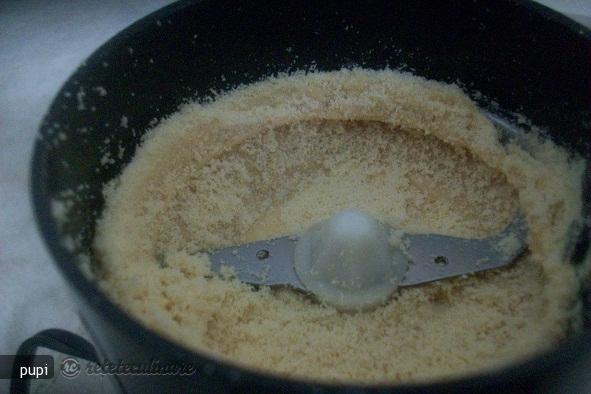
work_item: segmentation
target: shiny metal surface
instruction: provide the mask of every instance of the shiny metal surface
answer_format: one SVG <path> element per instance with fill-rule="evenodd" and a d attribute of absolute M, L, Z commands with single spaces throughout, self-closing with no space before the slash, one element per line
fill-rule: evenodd
<path fill-rule="evenodd" d="M 526 240 L 527 228 L 523 217 L 517 217 L 503 231 L 491 237 L 480 239 L 469 239 L 433 234 L 405 234 L 401 236 L 404 251 L 410 260 L 409 269 L 399 286 L 412 286 L 444 279 L 507 266 L 526 250 Z M 225 266 L 231 268 L 235 276 L 243 282 L 258 285 L 276 286 L 280 285 L 302 290 L 306 290 L 294 270 L 294 253 L 297 237 L 289 236 L 269 240 L 265 240 L 227 248 L 215 251 L 209 253 L 213 272 L 221 272 Z"/>
<path fill-rule="evenodd" d="M 269 240 L 265 240 L 219 250 L 209 253 L 213 272 L 220 272 L 224 266 L 231 268 L 238 279 L 244 282 L 257 285 L 286 285 L 298 289 L 305 289 L 303 285 L 296 274 L 293 263 L 295 246 L 297 241 L 297 237 L 288 236 Z"/>
<path fill-rule="evenodd" d="M 409 234 L 403 236 L 404 242 L 408 244 L 407 252 L 411 259 L 411 263 L 401 286 L 411 286 L 444 279 L 502 267 L 510 264 L 526 250 L 526 226 L 523 218 L 518 217 L 502 232 L 492 237 L 481 239 L 466 239 L 433 234 Z"/>

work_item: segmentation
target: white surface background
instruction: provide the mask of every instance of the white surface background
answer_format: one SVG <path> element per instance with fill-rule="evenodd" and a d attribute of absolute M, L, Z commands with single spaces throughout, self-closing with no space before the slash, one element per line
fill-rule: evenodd
<path fill-rule="evenodd" d="M 0 313 L 0 354 L 13 354 L 23 340 L 45 328 L 63 328 L 85 335 L 77 315 L 77 310 L 61 277 L 54 266 L 38 235 L 30 206 L 28 184 L 30 160 L 34 137 L 42 117 L 55 93 L 79 64 L 101 44 L 135 20 L 171 2 L 167 0 L 46 1 L 40 0 L 0 1 Z M 591 0 L 539 0 L 539 2 L 563 12 L 580 22 L 591 26 Z M 0 380 L 0 393 L 8 389 L 7 381 Z"/>

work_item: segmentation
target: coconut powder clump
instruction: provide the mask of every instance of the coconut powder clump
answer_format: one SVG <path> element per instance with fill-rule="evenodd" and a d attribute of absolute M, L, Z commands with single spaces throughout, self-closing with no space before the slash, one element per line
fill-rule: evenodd
<path fill-rule="evenodd" d="M 551 143 L 529 134 L 526 149 L 515 143 L 501 144 L 494 126 L 459 88 L 393 71 L 370 71 L 357 69 L 274 78 L 229 92 L 208 104 L 187 104 L 151 131 L 119 178 L 105 189 L 106 207 L 97 227 L 94 249 L 101 263 L 99 284 L 115 303 L 148 327 L 189 348 L 251 368 L 285 376 L 326 381 L 367 383 L 423 381 L 462 375 L 503 366 L 554 346 L 581 325 L 577 301 L 579 279 L 565 257 L 569 230 L 580 216 L 582 164 Z M 296 233 L 347 208 L 356 208 L 405 231 L 438 233 L 464 237 L 483 237 L 502 230 L 519 211 L 528 222 L 528 253 L 508 268 L 398 290 L 389 303 L 369 311 L 349 313 L 316 303 L 309 297 L 286 289 L 262 288 L 256 291 L 244 283 L 211 274 L 205 250 Z"/>

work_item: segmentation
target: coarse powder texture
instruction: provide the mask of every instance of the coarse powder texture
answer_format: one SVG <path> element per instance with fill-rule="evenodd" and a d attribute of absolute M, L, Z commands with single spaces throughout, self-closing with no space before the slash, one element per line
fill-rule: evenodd
<path fill-rule="evenodd" d="M 577 302 L 578 278 L 565 257 L 567 233 L 580 212 L 582 162 L 572 159 L 554 145 L 530 135 L 526 144 L 500 144 L 497 130 L 459 88 L 392 71 L 367 71 L 358 69 L 275 78 L 234 90 L 210 103 L 186 105 L 151 131 L 131 162 L 116 181 L 105 188 L 106 207 L 97 229 L 94 248 L 100 263 L 100 286 L 115 302 L 147 326 L 184 346 L 255 369 L 297 378 L 343 382 L 387 383 L 432 380 L 497 368 L 555 345 L 581 324 Z M 500 231 L 520 210 L 527 218 L 529 252 L 509 268 L 399 290 L 388 303 L 373 310 L 355 313 L 341 312 L 288 289 L 262 288 L 256 291 L 246 284 L 211 275 L 205 250 L 296 233 L 346 208 L 357 208 L 405 231 L 438 233 L 466 237 L 481 237 Z"/>

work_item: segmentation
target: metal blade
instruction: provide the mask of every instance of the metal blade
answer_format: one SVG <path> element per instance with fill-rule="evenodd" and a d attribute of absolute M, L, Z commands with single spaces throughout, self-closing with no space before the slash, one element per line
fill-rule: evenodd
<path fill-rule="evenodd" d="M 237 278 L 246 283 L 258 285 L 286 285 L 300 289 L 305 289 L 295 272 L 293 264 L 294 258 L 294 250 L 297 239 L 294 235 L 274 239 L 255 242 L 209 252 L 212 272 L 219 272 L 225 266 L 230 267 Z"/>
<path fill-rule="evenodd" d="M 492 237 L 481 239 L 467 239 L 434 234 L 403 234 L 402 241 L 405 246 L 403 251 L 409 258 L 409 268 L 400 286 L 412 286 L 457 276 L 498 268 L 512 263 L 526 248 L 526 226 L 523 217 L 517 217 L 504 231 Z M 231 268 L 236 277 L 245 283 L 270 286 L 284 285 L 297 289 L 306 290 L 294 271 L 294 250 L 297 239 L 294 235 L 269 240 L 259 241 L 209 252 L 212 272 L 220 272 L 224 266 Z"/>
<path fill-rule="evenodd" d="M 481 239 L 468 239 L 432 234 L 405 234 L 402 238 L 406 248 L 405 252 L 410 260 L 409 268 L 400 286 L 411 286 L 448 278 L 498 268 L 510 264 L 526 250 L 526 227 L 524 219 L 519 216 L 502 232 L 492 237 Z"/>

